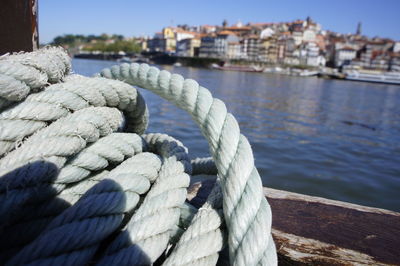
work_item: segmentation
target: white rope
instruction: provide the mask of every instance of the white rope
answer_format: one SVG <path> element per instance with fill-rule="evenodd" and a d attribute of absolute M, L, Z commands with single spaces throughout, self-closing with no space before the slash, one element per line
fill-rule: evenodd
<path fill-rule="evenodd" d="M 5 215 L 9 212 L 11 208 L 16 208 L 28 199 L 33 200 L 34 197 L 38 201 L 48 195 L 40 195 L 37 190 L 50 191 L 56 194 L 66 185 L 52 186 L 48 184 L 57 175 L 58 171 L 65 163 L 68 156 L 72 156 L 82 150 L 88 143 L 96 141 L 99 137 L 107 135 L 117 130 L 123 121 L 121 113 L 116 109 L 104 107 L 94 107 L 81 110 L 59 120 L 30 137 L 19 149 L 15 150 L 0 160 L 0 213 L 1 221 L 5 221 Z M 44 189 L 49 186 L 53 189 Z M 44 187 L 39 188 L 42 183 Z"/>
<path fill-rule="evenodd" d="M 191 115 L 210 144 L 210 150 L 215 162 L 220 180 L 223 194 L 223 211 L 228 230 L 228 242 L 231 265 L 255 265 L 262 262 L 267 258 L 270 264 L 277 264 L 276 254 L 274 245 L 270 238 L 271 232 L 271 213 L 270 208 L 263 194 L 261 180 L 257 170 L 254 166 L 254 161 L 250 145 L 245 137 L 241 135 L 237 122 L 233 116 L 228 113 L 223 102 L 213 98 L 210 92 L 193 80 L 185 79 L 179 75 L 159 70 L 146 64 L 124 64 L 101 71 L 102 76 L 114 79 L 119 79 L 134 85 L 150 90 L 180 107 Z M 276 255 L 271 257 L 272 253 Z"/>
<path fill-rule="evenodd" d="M 191 172 L 191 165 L 185 148 L 180 145 L 170 137 L 162 134 L 149 134 L 144 137 L 149 144 L 151 150 L 159 154 L 165 159 L 161 168 L 158 178 L 146 196 L 142 204 L 132 217 L 125 228 L 109 246 L 104 257 L 100 260 L 99 265 L 135 265 L 152 264 L 157 260 L 167 247 L 171 237 L 170 231 L 179 224 L 180 208 L 183 204 L 186 198 L 186 188 L 188 187 L 190 179 L 186 172 Z"/>
<path fill-rule="evenodd" d="M 219 185 L 215 185 L 206 202 L 198 211 L 195 215 L 190 225 L 182 235 L 171 253 L 164 262 L 162 266 L 195 265 L 216 265 L 218 258 L 218 254 L 222 249 L 226 241 L 226 234 L 220 229 L 223 223 L 222 202 L 222 192 Z"/>
<path fill-rule="evenodd" d="M 31 264 L 54 265 L 65 265 L 86 264 L 93 256 L 101 242 L 118 228 L 122 222 L 125 213 L 130 211 L 136 206 L 139 201 L 139 194 L 145 193 L 150 187 L 150 183 L 146 176 L 137 174 L 138 165 L 130 162 L 134 157 L 127 160 L 109 173 L 105 179 L 93 187 L 82 196 L 76 204 L 66 210 L 54 219 L 52 221 L 41 235 L 33 242 L 25 247 L 6 264 L 9 265 Z M 152 168 L 156 176 L 158 173 L 158 168 L 144 166 L 144 169 Z M 48 242 L 56 241 L 57 245 L 53 245 L 49 248 Z"/>
<path fill-rule="evenodd" d="M 35 132 L 46 126 L 50 123 L 75 111 L 92 106 L 102 106 L 115 107 L 124 112 L 126 119 L 126 126 L 128 131 L 142 134 L 147 127 L 148 121 L 148 113 L 147 108 L 141 95 L 129 85 L 119 81 L 114 81 L 102 78 L 88 78 L 75 75 L 68 78 L 66 83 L 60 83 L 52 85 L 42 92 L 30 95 L 24 101 L 0 114 L 0 157 L 11 150 L 15 148 L 17 142 L 31 135 Z"/>
<path fill-rule="evenodd" d="M 231 265 L 276 265 L 277 261 L 274 243 L 271 237 L 271 211 L 263 194 L 261 180 L 255 167 L 251 148 L 246 138 L 240 134 L 239 126 L 222 101 L 213 98 L 210 92 L 193 81 L 147 65 L 125 64 L 101 71 L 104 77 L 120 80 L 153 91 L 189 113 L 209 142 L 212 158 L 189 160 L 188 151 L 179 141 L 162 134 L 135 135 L 112 132 L 122 129 L 143 133 L 147 125 L 147 111 L 144 101 L 135 89 L 121 82 L 109 80 L 99 77 L 90 79 L 75 75 L 63 77 L 70 70 L 65 56 L 48 47 L 47 54 L 38 53 L 7 56 L 0 58 L 0 96 L 0 113 L 0 156 L 5 155 L 0 160 L 0 219 L 3 224 L 0 228 L 0 247 L 6 247 L 7 239 L 11 239 L 9 247 L 0 256 L 4 261 L 12 256 L 7 265 L 27 264 L 70 265 L 93 263 L 126 265 L 155 263 L 164 253 L 171 255 L 164 260 L 164 265 L 214 265 L 227 248 Z M 184 203 L 191 174 L 218 175 L 219 186 L 214 188 L 207 201 L 199 211 Z M 66 81 L 47 87 L 44 91 L 27 95 L 61 79 Z M 51 55 L 55 61 L 43 64 Z M 27 235 L 17 238 L 18 231 Z M 136 154 L 145 150 L 153 153 Z M 140 199 L 139 195 L 145 193 L 145 197 Z"/>
<path fill-rule="evenodd" d="M 19 212 L 14 212 L 12 219 L 0 234 L 0 257 L 8 258 L 16 252 L 9 251 L 20 247 L 30 242 L 39 235 L 49 222 L 66 208 L 73 204 L 90 188 L 104 178 L 104 174 L 92 176 L 92 173 L 97 173 L 106 168 L 111 164 L 116 165 L 130 157 L 145 150 L 147 145 L 143 139 L 136 134 L 126 133 L 112 133 L 91 144 L 69 160 L 65 164 L 51 182 L 54 184 L 72 184 L 73 186 L 66 187 L 60 194 L 47 198 L 40 202 L 36 202 L 31 200 L 31 204 L 23 205 Z M 149 157 L 151 162 L 151 153 L 145 153 L 140 156 L 135 156 L 134 164 L 148 163 Z M 30 213 L 31 208 L 36 210 Z"/>
<path fill-rule="evenodd" d="M 60 81 L 70 72 L 71 68 L 70 60 L 63 48 L 55 47 L 47 47 L 31 53 L 22 53 L 0 56 L 0 111 L 9 105 L 14 102 L 23 100 L 31 91 L 36 91 L 44 87 L 49 83 L 55 83 Z"/>

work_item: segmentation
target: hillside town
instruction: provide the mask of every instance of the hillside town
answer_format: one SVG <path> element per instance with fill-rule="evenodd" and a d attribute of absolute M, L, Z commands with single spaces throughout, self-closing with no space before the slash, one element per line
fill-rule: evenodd
<path fill-rule="evenodd" d="M 141 44 L 143 51 L 164 53 L 181 57 L 216 58 L 223 60 L 239 60 L 263 64 L 272 64 L 290 66 L 307 66 L 314 67 L 327 66 L 337 68 L 357 68 L 387 71 L 400 71 L 400 41 L 395 41 L 378 37 L 370 38 L 362 35 L 362 26 L 360 22 L 355 29 L 354 34 L 343 34 L 325 30 L 309 17 L 305 20 L 296 20 L 292 22 L 272 23 L 249 23 L 245 25 L 240 22 L 230 26 L 225 20 L 221 26 L 213 25 L 190 26 L 186 25 L 179 25 L 175 27 L 164 27 L 161 32 L 156 32 L 152 38 L 141 38 L 135 39 Z"/>

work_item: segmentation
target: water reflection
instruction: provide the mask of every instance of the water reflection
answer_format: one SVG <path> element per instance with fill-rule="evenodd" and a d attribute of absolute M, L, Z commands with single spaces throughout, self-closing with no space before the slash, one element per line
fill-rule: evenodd
<path fill-rule="evenodd" d="M 214 96 L 223 100 L 239 122 L 242 132 L 250 139 L 264 185 L 276 188 L 400 211 L 400 198 L 397 193 L 400 188 L 400 146 L 400 87 L 396 86 L 311 78 L 291 77 L 258 73 L 225 72 L 198 68 L 163 66 L 162 68 L 195 80 L 212 92 Z M 142 91 L 151 112 L 149 131 L 167 133 L 180 140 L 188 146 L 193 156 L 206 156 L 208 152 L 207 144 L 197 128 L 187 114 L 149 92 Z M 90 75 L 106 66 L 111 62 L 92 63 L 74 59 L 74 67 L 77 72 Z M 96 66 L 98 70 L 89 73 Z"/>

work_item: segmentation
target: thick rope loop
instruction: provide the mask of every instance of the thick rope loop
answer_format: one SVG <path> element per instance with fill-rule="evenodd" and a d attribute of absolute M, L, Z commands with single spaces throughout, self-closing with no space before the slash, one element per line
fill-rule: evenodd
<path fill-rule="evenodd" d="M 142 138 L 135 134 L 129 133 L 112 133 L 109 135 L 101 138 L 84 149 L 74 156 L 70 158 L 51 181 L 53 185 L 60 188 L 57 191 L 64 189 L 60 194 L 51 196 L 40 201 L 35 201 L 31 198 L 31 203 L 23 205 L 21 210 L 12 217 L 12 219 L 0 234 L 0 258 L 8 258 L 15 254 L 12 250 L 19 248 L 30 242 L 38 236 L 52 219 L 60 213 L 66 208 L 73 204 L 89 189 L 104 178 L 105 174 L 97 174 L 93 175 L 112 165 L 117 165 L 126 159 L 147 150 L 147 144 Z M 153 166 L 146 161 L 151 161 L 152 154 L 148 153 L 144 153 L 140 156 L 135 156 L 133 163 L 147 165 L 151 168 Z M 31 212 L 32 208 L 36 211 Z"/>
<path fill-rule="evenodd" d="M 165 250 L 172 236 L 170 231 L 179 225 L 180 209 L 186 198 L 187 193 L 186 189 L 189 185 L 190 178 L 188 174 L 192 170 L 186 147 L 171 137 L 163 134 L 149 134 L 143 136 L 147 142 L 150 150 L 163 157 L 164 161 L 157 179 L 148 193 L 142 204 L 132 217 L 126 226 L 109 246 L 106 251 L 104 257 L 100 260 L 99 265 L 136 265 L 151 264 L 155 262 Z"/>
<path fill-rule="evenodd" d="M 50 123 L 73 112 L 92 106 L 100 107 L 102 106 L 115 107 L 124 112 L 126 120 L 126 131 L 142 134 L 146 130 L 148 122 L 148 111 L 143 98 L 137 91 L 127 84 L 120 81 L 114 81 L 103 78 L 88 78 L 76 75 L 72 75 L 67 78 L 65 83 L 60 83 L 49 86 L 44 91 L 34 94 L 29 95 L 24 101 L 6 110 L 0 114 L 0 157 L 15 148 L 18 141 L 27 137 L 46 126 Z"/>
<path fill-rule="evenodd" d="M 29 198 L 34 198 L 38 200 L 44 199 L 36 196 L 39 184 L 52 187 L 48 183 L 56 177 L 60 168 L 64 165 L 68 157 L 72 156 L 84 149 L 87 144 L 96 141 L 102 136 L 108 135 L 119 128 L 123 121 L 123 117 L 120 111 L 116 109 L 104 107 L 93 107 L 81 110 L 59 120 L 47 127 L 39 131 L 28 139 L 20 148 L 11 152 L 0 160 L 0 215 L 2 223 L 7 219 L 3 216 L 9 213 L 11 208 L 17 208 Z M 66 186 L 64 184 L 59 186 L 54 186 L 52 190 L 56 194 Z"/>
<path fill-rule="evenodd" d="M 228 240 L 231 265 L 255 265 L 265 261 L 266 256 L 271 265 L 277 264 L 276 254 L 274 245 L 270 238 L 271 232 L 271 214 L 269 205 L 263 195 L 261 179 L 255 166 L 253 156 L 250 145 L 245 137 L 241 135 L 238 124 L 234 117 L 228 113 L 223 102 L 212 97 L 211 93 L 193 80 L 183 79 L 180 75 L 172 74 L 166 71 L 159 71 L 156 67 L 151 67 L 146 64 L 124 64 L 102 70 L 101 75 L 108 78 L 122 80 L 133 85 L 147 89 L 170 101 L 190 114 L 198 125 L 209 143 L 211 153 L 217 167 L 223 194 L 223 209 L 228 231 Z M 268 255 L 272 253 L 276 255 L 272 257 Z"/>
<path fill-rule="evenodd" d="M 29 53 L 20 53 L 9 55 L 0 56 L 0 110 L 14 102 L 23 100 L 31 91 L 36 91 L 44 87 L 49 83 L 54 83 L 59 82 L 63 79 L 65 75 L 69 74 L 71 67 L 70 59 L 64 49 L 60 47 L 48 47 Z"/>

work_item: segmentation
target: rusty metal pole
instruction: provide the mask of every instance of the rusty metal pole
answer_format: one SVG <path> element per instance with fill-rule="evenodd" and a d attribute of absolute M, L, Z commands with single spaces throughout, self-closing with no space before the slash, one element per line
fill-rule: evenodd
<path fill-rule="evenodd" d="M 0 55 L 10 52 L 31 51 L 38 49 L 38 0 L 1 0 L 0 7 Z"/>

